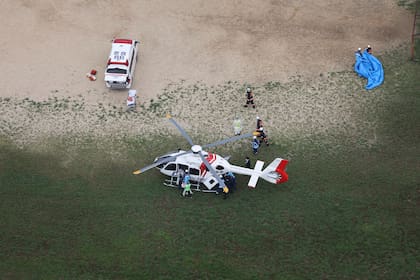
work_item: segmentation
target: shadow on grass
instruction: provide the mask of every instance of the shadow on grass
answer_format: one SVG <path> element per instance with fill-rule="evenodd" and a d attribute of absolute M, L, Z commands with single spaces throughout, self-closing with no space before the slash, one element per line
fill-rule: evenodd
<path fill-rule="evenodd" d="M 69 147 L 52 144 L 49 152 L 38 153 L 26 148 L 19 148 L 6 141 L 0 142 L 0 185 L 1 203 L 0 274 L 2 278 L 83 279 L 320 279 L 414 279 L 418 278 L 419 233 L 419 135 L 418 131 L 419 111 L 418 83 L 415 73 L 419 73 L 419 66 L 404 62 L 394 54 L 384 57 L 384 65 L 392 67 L 381 90 L 386 99 L 386 105 L 376 115 L 379 122 L 375 143 L 370 146 L 353 146 L 337 135 L 334 142 L 329 139 L 324 145 L 322 136 L 295 142 L 284 142 L 261 148 L 258 158 L 265 160 L 267 165 L 275 156 L 284 156 L 290 159 L 288 170 L 290 181 L 282 185 L 273 185 L 260 181 L 255 191 L 246 188 L 248 177 L 238 177 L 238 190 L 226 200 L 212 194 L 195 193 L 192 199 L 181 198 L 177 190 L 162 186 L 163 176 L 155 170 L 135 177 L 130 172 L 141 165 L 150 163 L 159 152 L 176 149 L 177 145 L 160 140 L 152 141 L 127 139 L 122 145 L 127 148 L 123 159 L 115 157 L 110 149 L 88 140 L 68 154 Z M 232 152 L 232 163 L 242 165 L 244 152 Z"/>

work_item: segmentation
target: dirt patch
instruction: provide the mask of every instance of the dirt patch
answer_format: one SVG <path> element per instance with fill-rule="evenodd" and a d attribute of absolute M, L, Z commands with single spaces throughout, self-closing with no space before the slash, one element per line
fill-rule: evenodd
<path fill-rule="evenodd" d="M 108 91 L 102 82 L 104 68 L 110 46 L 110 40 L 115 37 L 137 38 L 141 41 L 140 54 L 134 87 L 139 90 L 144 101 L 154 97 L 170 82 L 177 82 L 182 79 L 193 82 L 200 81 L 209 84 L 218 84 L 227 81 L 241 81 L 254 84 L 272 81 L 285 81 L 296 74 L 308 76 L 349 69 L 353 61 L 353 50 L 371 44 L 377 54 L 410 39 L 411 19 L 408 12 L 396 6 L 396 1 L 278 1 L 187 1 L 169 3 L 165 1 L 132 1 L 122 4 L 118 1 L 108 0 L 89 1 L 85 0 L 67 1 L 60 0 L 22 1 L 1 1 L 0 12 L 5 24 L 0 26 L 0 31 L 4 38 L 1 48 L 2 80 L 10 82 L 0 92 L 1 96 L 16 96 L 43 99 L 50 97 L 83 94 L 88 101 L 97 101 L 97 97 L 86 94 L 87 89 L 94 89 L 108 93 L 102 99 L 121 104 L 125 99 L 125 92 Z M 92 67 L 99 71 L 98 81 L 93 84 L 84 77 Z"/>
<path fill-rule="evenodd" d="M 185 1 L 180 2 L 156 1 L 131 1 L 127 4 L 112 0 L 38 1 L 22 1 L 0 2 L 0 13 L 4 23 L 0 28 L 5 39 L 1 45 L 2 79 L 5 84 L 0 92 L 1 102 L 1 133 L 23 143 L 36 142 L 43 137 L 60 137 L 66 135 L 92 134 L 105 138 L 111 134 L 116 141 L 124 135 L 138 135 L 144 131 L 175 132 L 161 119 L 167 111 L 173 113 L 194 134 L 206 133 L 211 124 L 212 131 L 220 131 L 220 135 L 207 136 L 219 139 L 230 134 L 232 117 L 237 114 L 243 118 L 246 129 L 252 129 L 257 115 L 270 122 L 270 135 L 289 139 L 333 131 L 338 132 L 357 126 L 361 102 L 376 102 L 377 96 L 366 97 L 363 93 L 363 84 L 351 72 L 354 49 L 371 44 L 377 55 L 408 40 L 411 28 L 411 17 L 407 11 L 397 7 L 396 1 L 266 1 Z M 111 91 L 106 89 L 102 81 L 104 68 L 110 45 L 110 40 L 115 37 L 135 38 L 141 40 L 140 53 L 133 87 L 138 90 L 140 104 L 137 113 L 125 113 L 126 91 Z M 254 111 L 243 109 L 245 85 L 253 86 L 259 107 Z M 93 68 L 98 70 L 98 80 L 92 83 L 84 75 Z M 338 77 L 332 77 L 330 73 L 346 71 Z"/>

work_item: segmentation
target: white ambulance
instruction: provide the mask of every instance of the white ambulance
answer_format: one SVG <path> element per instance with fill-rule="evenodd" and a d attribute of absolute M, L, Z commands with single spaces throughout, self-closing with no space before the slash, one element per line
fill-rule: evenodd
<path fill-rule="evenodd" d="M 112 46 L 110 54 L 107 62 L 107 66 L 105 72 L 105 77 L 104 79 L 107 87 L 113 89 L 127 89 L 131 87 L 133 79 L 134 72 L 137 60 L 137 55 L 138 51 L 137 47 L 139 43 L 138 41 L 129 39 L 114 39 L 112 42 Z"/>

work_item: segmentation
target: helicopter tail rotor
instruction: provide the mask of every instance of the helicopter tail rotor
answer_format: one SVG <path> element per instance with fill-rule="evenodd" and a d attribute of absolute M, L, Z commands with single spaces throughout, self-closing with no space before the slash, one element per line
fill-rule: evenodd
<path fill-rule="evenodd" d="M 277 158 L 270 163 L 270 165 L 265 168 L 262 173 L 261 176 L 263 179 L 271 183 L 278 184 L 280 184 L 288 181 L 288 175 L 286 172 L 286 167 L 289 161 L 285 159 Z"/>

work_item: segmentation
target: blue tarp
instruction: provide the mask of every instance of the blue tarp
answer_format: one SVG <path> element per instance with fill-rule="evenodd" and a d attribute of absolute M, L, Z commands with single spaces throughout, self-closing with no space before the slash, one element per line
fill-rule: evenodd
<path fill-rule="evenodd" d="M 383 67 L 380 61 L 374 56 L 368 53 L 365 49 L 363 53 L 359 51 L 355 53 L 355 57 L 356 61 L 354 67 L 355 72 L 360 76 L 367 79 L 367 83 L 365 87 L 368 90 L 372 89 L 382 84 L 384 79 L 384 74 Z"/>

